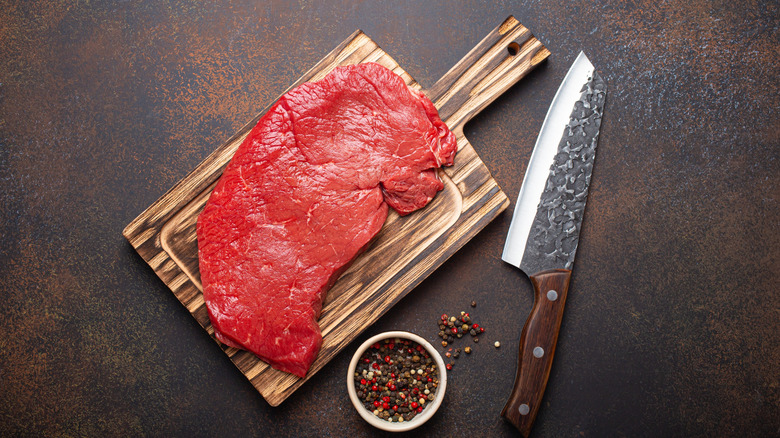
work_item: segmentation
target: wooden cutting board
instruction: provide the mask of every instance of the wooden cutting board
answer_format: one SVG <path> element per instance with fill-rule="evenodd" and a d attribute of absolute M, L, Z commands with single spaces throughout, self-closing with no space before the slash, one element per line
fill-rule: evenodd
<path fill-rule="evenodd" d="M 457 137 L 458 149 L 454 165 L 438 172 L 446 187 L 423 209 L 403 218 L 392 211 L 376 239 L 328 291 L 319 322 L 323 336 L 322 348 L 305 379 L 273 369 L 251 353 L 219 344 L 239 369 L 271 405 L 277 406 L 320 369 L 354 339 L 466 243 L 510 204 L 508 200 L 463 134 L 464 124 L 547 57 L 550 52 L 511 15 L 487 36 L 432 87 L 424 91 L 439 110 L 440 115 Z M 128 225 L 122 233 L 143 258 L 210 335 L 214 337 L 201 290 L 196 235 L 196 220 L 223 170 L 246 135 L 271 105 L 208 157 L 188 175 Z M 422 88 L 396 62 L 362 31 L 356 31 L 289 88 L 320 79 L 337 66 L 376 61 L 397 73 L 414 89 Z"/>

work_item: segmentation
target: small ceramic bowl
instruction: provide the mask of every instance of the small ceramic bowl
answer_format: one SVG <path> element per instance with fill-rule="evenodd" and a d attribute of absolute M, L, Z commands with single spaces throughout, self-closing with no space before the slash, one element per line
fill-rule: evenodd
<path fill-rule="evenodd" d="M 400 432 L 411 430 L 423 424 L 433 416 L 441 404 L 446 390 L 447 383 L 446 366 L 441 356 L 431 344 L 421 337 L 412 333 L 401 331 L 391 331 L 379 334 L 368 339 L 359 347 L 353 356 L 348 368 L 347 377 L 347 389 L 353 405 L 362 418 L 373 426 L 385 431 Z M 399 338 L 413 341 L 425 348 L 430 356 L 436 362 L 439 378 L 439 385 L 436 390 L 434 400 L 425 406 L 424 410 L 408 422 L 390 422 L 378 417 L 364 407 L 357 395 L 354 375 L 358 361 L 363 354 L 371 345 L 388 338 Z"/>

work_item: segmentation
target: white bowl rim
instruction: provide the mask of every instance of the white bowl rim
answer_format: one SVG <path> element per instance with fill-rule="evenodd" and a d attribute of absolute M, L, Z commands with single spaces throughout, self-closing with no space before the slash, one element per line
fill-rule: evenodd
<path fill-rule="evenodd" d="M 347 388 L 351 402 L 361 417 L 373 426 L 386 431 L 399 432 L 411 430 L 423 424 L 435 414 L 441 404 L 446 390 L 447 382 L 446 366 L 439 352 L 425 339 L 413 333 L 402 331 L 389 331 L 375 335 L 364 342 L 355 352 L 349 365 L 347 373 Z M 354 373 L 358 360 L 366 349 L 378 341 L 390 338 L 399 338 L 411 340 L 423 346 L 435 361 L 437 365 L 439 377 L 439 385 L 436 390 L 436 395 L 432 403 L 426 405 L 423 411 L 408 422 L 391 422 L 381 419 L 365 408 L 358 398 L 354 383 Z"/>

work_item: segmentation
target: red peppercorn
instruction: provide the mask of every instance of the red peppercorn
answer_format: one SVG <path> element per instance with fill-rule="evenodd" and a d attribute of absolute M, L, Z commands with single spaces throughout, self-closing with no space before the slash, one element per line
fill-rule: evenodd
<path fill-rule="evenodd" d="M 391 378 L 394 379 L 396 378 L 396 374 L 395 373 L 391 373 Z"/>
<path fill-rule="evenodd" d="M 389 345 L 388 343 L 388 349 L 392 350 L 395 349 L 395 345 L 394 343 L 390 343 Z"/>
<path fill-rule="evenodd" d="M 446 314 L 442 314 L 441 316 L 441 320 L 444 321 L 446 321 L 448 319 L 448 315 Z"/>
<path fill-rule="evenodd" d="M 380 406 L 380 402 L 377 400 L 376 399 L 373 403 L 373 404 L 375 407 L 379 407 Z"/>
<path fill-rule="evenodd" d="M 451 370 L 452 368 L 452 364 L 446 364 L 446 368 L 447 370 Z"/>
<path fill-rule="evenodd" d="M 379 389 L 380 388 L 376 385 L 373 385 L 371 389 L 373 390 L 371 391 L 378 391 Z"/>
<path fill-rule="evenodd" d="M 384 409 L 386 410 L 389 409 L 389 404 L 386 402 L 382 403 L 383 410 Z"/>
<path fill-rule="evenodd" d="M 476 323 L 472 325 L 473 330 L 474 329 L 478 329 L 480 327 L 478 323 L 477 325 Z"/>
<path fill-rule="evenodd" d="M 390 363 L 391 359 L 390 356 L 386 356 L 385 355 L 384 360 L 386 363 Z"/>
<path fill-rule="evenodd" d="M 485 329 L 484 328 L 480 328 L 480 332 L 483 333 L 485 332 Z"/>
<path fill-rule="evenodd" d="M 418 403 L 416 402 L 412 402 L 410 405 L 412 409 L 416 409 L 418 407 Z"/>
<path fill-rule="evenodd" d="M 458 329 L 457 327 L 453 327 L 452 329 L 451 327 L 451 331 L 453 334 L 457 334 L 458 333 Z"/>
<path fill-rule="evenodd" d="M 398 405 L 395 405 L 391 408 L 395 411 L 398 411 L 399 408 Z"/>
<path fill-rule="evenodd" d="M 417 408 L 416 412 L 421 413 L 423 411 L 423 407 L 421 406 Z"/>
<path fill-rule="evenodd" d="M 361 385 L 366 385 L 367 383 L 366 379 L 361 379 L 360 381 Z"/>
<path fill-rule="evenodd" d="M 427 382 L 431 382 L 434 380 L 430 377 L 428 377 L 427 380 Z"/>
<path fill-rule="evenodd" d="M 390 391 L 395 391 L 397 388 L 395 384 L 390 384 L 389 383 L 388 388 Z"/>
<path fill-rule="evenodd" d="M 390 401 L 390 397 L 388 396 L 384 396 L 382 399 L 383 401 L 388 402 Z"/>

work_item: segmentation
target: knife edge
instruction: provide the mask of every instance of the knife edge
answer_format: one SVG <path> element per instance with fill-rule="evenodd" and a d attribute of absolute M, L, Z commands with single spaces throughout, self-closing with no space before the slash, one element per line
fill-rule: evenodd
<path fill-rule="evenodd" d="M 547 113 L 532 153 L 516 203 L 501 260 L 520 268 L 528 239 L 542 194 L 564 130 L 568 124 L 574 104 L 580 97 L 582 85 L 595 69 L 584 53 L 580 52 L 559 88 Z M 530 276 L 533 272 L 525 272 Z"/>

